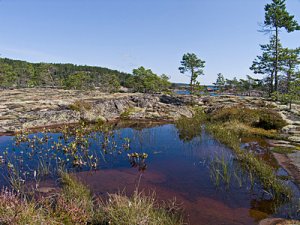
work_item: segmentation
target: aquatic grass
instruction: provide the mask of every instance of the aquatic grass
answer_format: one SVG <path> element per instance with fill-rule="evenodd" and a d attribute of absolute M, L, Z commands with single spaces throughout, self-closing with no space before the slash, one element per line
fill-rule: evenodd
<path fill-rule="evenodd" d="M 216 187 L 219 187 L 220 186 L 221 174 L 219 170 L 216 166 L 215 163 L 211 163 L 210 168 L 210 176 L 212 180 L 213 180 Z"/>
<path fill-rule="evenodd" d="M 240 188 L 243 186 L 243 181 L 240 175 L 234 170 L 234 176 L 236 180 L 237 181 Z"/>
<path fill-rule="evenodd" d="M 241 166 L 250 174 L 258 178 L 263 187 L 267 190 L 272 193 L 273 197 L 277 197 L 284 196 L 289 198 L 291 194 L 290 190 L 277 178 L 272 168 L 267 164 L 261 160 L 256 157 L 253 153 L 248 152 L 240 150 L 240 134 L 232 130 L 228 129 L 221 124 L 207 124 L 207 130 L 218 140 L 229 147 L 235 152 L 237 160 L 239 161 Z"/>
<path fill-rule="evenodd" d="M 31 134 L 27 131 L 18 133 L 14 139 L 14 147 L 17 151 L 4 152 L 1 160 L 5 162 L 9 162 L 9 164 L 2 163 L 1 165 L 5 170 L 9 170 L 8 165 L 20 168 L 19 174 L 22 178 L 26 173 L 26 179 L 40 179 L 44 176 L 52 175 L 57 177 L 57 166 L 61 165 L 70 170 L 74 168 L 79 169 L 89 169 L 91 170 L 99 168 L 100 158 L 101 156 L 105 162 L 105 155 L 119 155 L 130 151 L 130 141 L 128 138 L 124 138 L 118 143 L 112 125 L 99 125 L 91 127 L 85 123 L 81 123 L 79 126 L 63 126 L 58 137 L 49 134 L 52 130 L 44 130 L 35 134 Z M 98 149 L 90 148 L 92 140 L 94 140 L 98 147 Z M 18 181 L 15 177 L 16 173 L 11 175 L 14 184 Z M 32 171 L 36 171 L 36 176 L 32 176 Z M 28 160 L 33 163 L 28 164 Z M 30 174 L 27 173 L 31 170 Z"/>
<path fill-rule="evenodd" d="M 36 176 L 34 176 L 35 177 L 37 176 L 38 177 L 40 178 L 51 175 L 52 172 L 50 171 L 52 170 L 51 167 L 50 163 L 46 161 L 42 156 L 41 158 L 40 156 L 39 161 L 37 172 L 35 170 Z"/>
<path fill-rule="evenodd" d="M 224 154 L 221 158 L 217 157 L 212 160 L 210 164 L 210 169 L 211 177 L 217 188 L 218 186 L 219 188 L 221 179 L 222 179 L 227 188 L 229 187 L 231 179 L 231 174 L 232 172 L 230 168 L 232 167 L 231 162 L 225 159 L 225 158 Z"/>
<path fill-rule="evenodd" d="M 7 177 L 6 177 L 11 187 L 18 193 L 25 193 L 25 184 L 26 178 L 21 174 L 19 169 L 16 167 L 10 162 L 8 162 L 7 165 L 8 169 L 7 170 Z"/>

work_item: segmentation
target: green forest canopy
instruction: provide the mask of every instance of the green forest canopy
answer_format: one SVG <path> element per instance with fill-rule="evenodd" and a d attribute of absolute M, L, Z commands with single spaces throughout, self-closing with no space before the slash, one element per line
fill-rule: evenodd
<path fill-rule="evenodd" d="M 80 74 L 76 77 L 85 76 L 84 80 L 88 82 L 93 82 L 93 85 L 98 86 L 103 77 L 108 76 L 115 76 L 119 81 L 122 86 L 130 75 L 130 74 L 117 71 L 106 68 L 99 67 L 93 66 L 85 66 L 71 64 L 49 63 L 30 63 L 25 61 L 8 59 L 9 58 L 0 58 L 0 86 L 5 87 L 32 87 L 39 86 L 37 87 L 52 86 L 61 87 L 68 84 L 68 79 L 76 74 Z"/>
<path fill-rule="evenodd" d="M 153 72 L 142 67 L 133 70 L 133 74 L 126 73 L 101 67 L 93 66 L 53 63 L 30 63 L 25 61 L 8 59 L 9 58 L 0 58 L 0 88 L 6 88 L 45 87 L 61 87 L 69 89 L 91 89 L 98 87 L 100 90 L 112 92 L 118 91 L 120 86 L 128 87 L 133 89 L 133 91 L 148 92 L 154 92 L 166 90 L 170 85 L 168 78 L 166 75 L 159 76 L 153 73 Z M 140 89 L 135 90 L 136 86 Z"/>

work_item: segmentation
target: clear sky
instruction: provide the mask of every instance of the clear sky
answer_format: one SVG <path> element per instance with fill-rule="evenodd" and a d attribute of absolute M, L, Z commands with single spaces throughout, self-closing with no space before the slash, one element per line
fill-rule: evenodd
<path fill-rule="evenodd" d="M 193 52 L 206 62 L 205 75 L 199 79 L 202 84 L 209 84 L 215 82 L 218 72 L 223 73 L 226 78 L 243 78 L 246 74 L 253 75 L 249 69 L 256 55 L 260 54 L 259 44 L 268 43 L 268 36 L 258 32 L 259 25 L 264 19 L 264 5 L 272 0 L 111 0 L 0 0 L 0 53 L 2 57 L 26 60 L 33 62 L 68 62 L 78 64 L 96 65 L 128 72 L 140 66 L 150 68 L 156 73 L 160 74 L 164 73 L 170 76 L 172 82 L 188 82 L 188 77 L 179 73 L 178 69 L 183 54 L 187 52 Z M 300 47 L 300 31 L 289 34 L 282 32 L 282 41 L 285 47 Z M 287 0 L 287 9 L 300 22 L 300 0 Z"/>

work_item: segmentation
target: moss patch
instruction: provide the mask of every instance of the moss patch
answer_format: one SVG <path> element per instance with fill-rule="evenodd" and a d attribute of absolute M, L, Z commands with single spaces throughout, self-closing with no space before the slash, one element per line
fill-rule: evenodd
<path fill-rule="evenodd" d="M 79 112 L 83 110 L 91 110 L 92 108 L 92 104 L 88 102 L 86 102 L 82 100 L 76 100 L 74 103 L 69 105 L 69 108 L 74 111 L 79 111 Z"/>
<path fill-rule="evenodd" d="M 130 107 L 128 108 L 124 111 L 124 112 L 120 114 L 120 118 L 125 119 L 129 119 L 131 115 L 132 115 L 138 112 L 140 112 L 144 109 L 137 107 Z"/>

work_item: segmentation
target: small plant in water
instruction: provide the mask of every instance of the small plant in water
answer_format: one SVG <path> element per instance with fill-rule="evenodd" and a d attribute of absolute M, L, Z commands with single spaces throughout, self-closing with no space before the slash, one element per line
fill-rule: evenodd
<path fill-rule="evenodd" d="M 231 167 L 232 169 L 231 157 L 228 159 L 227 160 L 223 154 L 221 158 L 216 157 L 211 161 L 210 166 L 211 177 L 217 187 L 220 185 L 221 178 L 228 189 L 230 184 L 231 178 L 231 172 L 232 174 Z"/>

